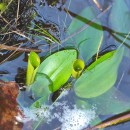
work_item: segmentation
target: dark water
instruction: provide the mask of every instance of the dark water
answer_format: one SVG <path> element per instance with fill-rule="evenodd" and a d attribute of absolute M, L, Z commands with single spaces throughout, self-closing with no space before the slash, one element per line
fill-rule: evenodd
<path fill-rule="evenodd" d="M 31 39 L 31 41 L 15 33 L 2 36 L 0 34 L 0 43 L 7 45 L 14 45 L 18 44 L 23 43 L 22 47 L 29 47 L 38 48 L 43 51 L 39 54 L 41 58 L 42 57 L 51 53 L 59 50 L 60 47 L 64 49 L 67 43 L 65 43 L 61 46 L 56 45 L 54 44 L 50 45 L 46 40 L 41 40 L 37 37 L 32 37 L 34 36 L 29 34 L 39 34 L 38 32 L 30 31 L 28 27 L 33 27 L 34 25 L 33 23 L 37 24 L 42 27 L 49 31 L 57 40 L 61 41 L 65 39 L 66 35 L 66 31 L 71 22 L 71 17 L 66 14 L 65 8 L 74 13 L 74 14 L 78 14 L 86 7 L 91 5 L 94 9 L 97 16 L 102 11 L 96 6 L 92 0 L 74 0 L 76 1 L 68 0 L 61 0 L 57 1 L 49 0 L 35 0 L 31 6 L 31 0 L 25 1 L 26 0 L 21 0 L 20 5 L 20 9 L 19 13 L 20 17 L 17 25 L 14 24 L 16 15 L 17 6 L 17 2 L 14 2 L 10 9 L 11 11 L 1 14 L 9 21 L 11 21 L 11 25 L 6 28 L 3 32 L 0 33 L 5 33 L 11 31 L 11 29 L 15 30 L 19 30 Z M 11 51 L 1 50 L 0 55 L 1 64 L 0 67 L 0 79 L 7 81 L 15 81 L 18 83 L 25 83 L 25 78 L 27 63 L 27 53 L 23 52 L 18 54 L 13 54 L 12 57 L 7 60 L 4 60 L 14 52 Z M 115 84 L 119 91 L 123 93 L 126 97 L 123 99 L 130 98 L 130 85 L 129 87 L 130 81 L 130 57 L 127 56 L 123 58 L 120 66 L 117 80 Z M 114 46 L 117 46 L 116 40 L 111 36 L 111 31 L 110 26 L 108 22 L 109 14 L 110 16 L 111 8 L 106 14 L 100 17 L 101 24 L 104 28 L 104 37 L 103 41 L 102 48 L 103 49 L 113 44 L 109 49 L 112 50 Z M 124 123 L 119 125 L 110 127 L 104 129 L 109 130 L 130 130 L 130 122 Z M 61 125 L 59 121 L 53 120 L 50 125 L 46 124 L 37 129 L 43 129 L 50 130 L 55 128 Z M 98 0 L 100 5 L 103 11 L 107 7 L 112 4 L 114 0 Z M 72 97 L 71 92 L 68 97 L 61 100 L 69 101 L 67 105 L 73 108 L 74 99 L 70 98 Z M 103 121 L 112 115 L 103 116 L 99 115 Z M 130 9 L 130 0 L 124 0 L 129 8 Z M 0 22 L 1 26 L 7 25 L 1 20 Z M 27 129 L 28 124 L 25 123 L 23 130 Z M 62 111 L 60 107 L 58 111 Z M 32 42 L 35 43 L 36 44 L 32 44 Z M 127 47 L 128 52 L 130 52 L 128 49 Z M 54 98 L 55 94 L 53 97 Z M 53 110 L 56 111 L 58 110 Z"/>

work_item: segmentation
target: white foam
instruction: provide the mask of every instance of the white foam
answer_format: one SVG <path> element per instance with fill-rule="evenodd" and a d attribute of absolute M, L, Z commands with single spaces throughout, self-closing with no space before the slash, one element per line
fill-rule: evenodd
<path fill-rule="evenodd" d="M 87 127 L 90 123 L 92 120 L 93 119 L 95 118 L 95 111 L 93 110 L 84 110 L 75 108 L 73 109 L 66 109 L 65 107 L 62 118 L 60 121 L 62 122 L 62 125 L 61 130 L 82 130 L 82 129 Z"/>
<path fill-rule="evenodd" d="M 50 106 L 46 105 L 45 105 L 40 108 L 32 108 L 34 109 L 30 108 L 22 108 L 23 114 L 25 116 L 20 116 L 19 113 L 16 117 L 17 120 L 20 120 L 20 117 L 23 122 L 24 123 L 25 123 L 31 120 L 34 121 L 38 121 L 42 118 L 46 119 L 50 119 L 48 118 L 51 117 L 51 112 L 49 108 L 50 107 L 52 109 Z"/>
<path fill-rule="evenodd" d="M 42 119 L 46 119 L 46 123 L 51 124 L 50 122 L 54 119 L 60 120 L 58 121 L 61 122 L 61 130 L 82 130 L 82 129 L 87 127 L 95 117 L 95 108 L 89 109 L 90 110 L 80 109 L 76 108 L 76 106 L 73 106 L 73 108 L 71 108 L 68 106 L 66 101 L 61 102 L 57 102 L 50 106 L 49 105 L 45 105 L 40 108 L 28 109 L 30 108 L 24 108 L 23 110 L 25 117 L 22 119 L 24 123 L 30 121 L 30 120 L 37 121 L 42 118 Z M 58 110 L 52 113 L 52 111 L 56 108 L 58 108 Z M 19 121 L 19 116 L 17 118 Z"/>

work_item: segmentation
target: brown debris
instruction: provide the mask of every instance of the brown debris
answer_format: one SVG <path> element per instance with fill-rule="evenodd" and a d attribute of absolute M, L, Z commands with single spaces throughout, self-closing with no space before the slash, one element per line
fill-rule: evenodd
<path fill-rule="evenodd" d="M 16 100 L 18 93 L 18 87 L 16 83 L 14 82 L 5 82 L 0 80 L 0 130 L 21 130 L 22 128 L 22 124 L 17 121 L 16 120 L 15 116 L 17 116 L 20 111 L 18 107 L 18 104 Z"/>

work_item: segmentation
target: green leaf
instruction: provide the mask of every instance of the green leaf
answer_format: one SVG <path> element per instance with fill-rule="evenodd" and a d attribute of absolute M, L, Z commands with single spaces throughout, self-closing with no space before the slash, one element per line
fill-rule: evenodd
<path fill-rule="evenodd" d="M 43 61 L 39 67 L 37 72 L 46 74 L 52 80 L 53 84 L 53 89 L 52 91 L 54 92 L 60 88 L 61 86 L 65 84 L 71 75 L 73 66 L 73 62 L 74 62 L 77 56 L 77 54 L 76 50 L 70 49 L 72 50 L 64 50 L 56 53 L 50 56 Z"/>
<path fill-rule="evenodd" d="M 80 59 L 78 59 L 74 62 L 73 66 L 72 75 L 74 78 L 78 78 L 83 70 L 85 66 L 84 61 Z"/>
<path fill-rule="evenodd" d="M 28 59 L 28 63 L 26 77 L 26 85 L 28 86 L 34 82 L 34 79 L 38 68 L 40 64 L 40 58 L 39 57 L 35 52 L 31 52 Z"/>
<path fill-rule="evenodd" d="M 48 76 L 42 73 L 37 73 L 36 75 L 35 82 L 31 85 L 31 89 L 34 97 L 37 98 L 43 97 L 44 95 L 49 94 L 51 93 L 53 85 L 52 81 L 50 80 Z"/>
<path fill-rule="evenodd" d="M 30 89 L 32 92 L 34 98 L 37 99 L 30 107 L 31 108 L 39 108 L 43 105 L 47 103 L 49 97 L 52 92 L 53 83 L 52 82 L 48 76 L 42 73 L 36 73 L 35 80 L 33 84 L 31 85 Z"/>
<path fill-rule="evenodd" d="M 66 42 L 68 42 L 71 43 L 71 46 L 73 41 L 77 42 L 76 43 L 76 47 L 79 48 L 80 53 L 80 57 L 83 57 L 83 59 L 85 63 L 97 52 L 98 48 L 98 46 L 102 43 L 103 35 L 102 26 L 101 28 L 99 20 L 96 20 L 95 23 L 92 24 L 86 29 L 75 36 L 70 40 Z M 86 25 L 87 24 L 85 23 L 90 24 L 90 20 L 93 20 L 96 16 L 94 11 L 92 7 L 88 7 L 84 9 L 77 17 L 73 19 L 68 29 L 68 34 L 70 35 L 76 32 L 82 28 L 82 27 Z M 99 24 L 96 24 L 97 23 Z"/>
<path fill-rule="evenodd" d="M 88 67 L 86 71 L 88 71 L 92 69 L 97 66 L 97 65 L 110 58 L 114 55 L 115 51 L 110 51 L 112 52 L 109 52 L 102 56 L 99 57 L 101 58 L 97 58 L 99 59 L 94 62 L 89 66 Z"/>
<path fill-rule="evenodd" d="M 89 98 L 96 97 L 104 93 L 111 88 L 114 84 L 117 78 L 119 64 L 120 64 L 122 57 L 124 48 L 122 48 L 120 47 L 115 53 L 113 56 L 109 57 L 108 56 L 107 54 L 103 56 L 104 61 L 100 60 L 100 57 L 99 59 L 96 59 L 101 61 L 101 63 L 96 65 L 93 69 L 87 71 L 87 69 L 76 82 L 74 86 L 74 90 L 77 96 L 84 98 Z M 91 66 L 90 64 L 90 68 L 92 68 Z M 113 53 L 112 51 L 111 53 Z M 95 62 L 94 64 L 96 64 Z"/>

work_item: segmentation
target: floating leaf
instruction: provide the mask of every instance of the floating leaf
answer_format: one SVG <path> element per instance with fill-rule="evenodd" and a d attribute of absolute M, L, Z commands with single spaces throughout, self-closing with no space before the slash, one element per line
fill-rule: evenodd
<path fill-rule="evenodd" d="M 94 68 L 89 71 L 86 70 L 76 82 L 74 86 L 74 90 L 77 96 L 84 98 L 89 98 L 96 97 L 104 93 L 111 88 L 114 84 L 117 78 L 119 64 L 120 64 L 122 58 L 123 52 L 124 49 L 120 47 L 115 53 L 113 56 L 109 57 L 107 56 L 109 55 L 104 55 L 102 59 L 105 59 L 101 63 L 96 65 Z M 98 60 L 100 60 L 100 59 L 101 58 L 97 59 Z M 91 69 L 91 64 L 90 67 Z M 111 53 L 113 53 L 112 51 Z M 106 59 L 107 58 L 109 59 Z"/>
<path fill-rule="evenodd" d="M 72 38 L 71 40 L 67 41 L 67 42 L 71 43 L 72 46 L 73 39 L 76 43 L 76 47 L 79 48 L 80 54 L 82 58 L 83 56 L 83 58 L 85 62 L 85 63 L 97 52 L 98 48 L 98 46 L 102 43 L 103 35 L 102 26 L 101 28 L 99 20 L 94 21 L 96 22 L 96 23 L 91 23 L 91 20 L 93 20 L 96 16 L 94 11 L 92 7 L 88 7 L 82 11 L 77 17 L 73 19 L 68 29 L 68 34 L 70 35 L 76 32 L 82 28 L 86 24 L 90 24 L 90 23 L 92 24 L 87 26 L 89 26 L 89 27 Z M 99 24 L 95 24 L 97 23 L 98 23 Z"/>
<path fill-rule="evenodd" d="M 28 64 L 26 76 L 26 84 L 27 86 L 33 83 L 35 76 L 35 75 L 40 64 L 40 58 L 39 57 L 35 52 L 31 52 L 28 59 Z"/>
<path fill-rule="evenodd" d="M 43 61 L 39 67 L 37 72 L 46 74 L 51 79 L 53 83 L 53 89 L 52 91 L 54 92 L 60 88 L 63 84 L 65 84 L 71 75 L 73 66 L 73 62 L 74 62 L 77 56 L 77 54 L 76 50 L 70 49 L 72 50 L 64 50 L 56 53 L 50 56 Z"/>
<path fill-rule="evenodd" d="M 80 59 L 78 59 L 74 62 L 73 66 L 72 75 L 74 78 L 78 78 L 83 70 L 85 66 L 84 61 Z"/>

